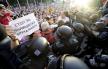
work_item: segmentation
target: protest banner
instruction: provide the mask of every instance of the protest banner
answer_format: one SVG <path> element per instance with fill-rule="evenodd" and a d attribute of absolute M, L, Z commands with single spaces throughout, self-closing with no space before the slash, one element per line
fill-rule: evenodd
<path fill-rule="evenodd" d="M 39 30 L 39 25 L 37 20 L 34 14 L 35 13 L 32 13 L 27 15 L 12 21 L 9 23 L 9 27 L 10 25 L 15 34 L 18 39 L 20 40 L 25 36 L 29 35 L 38 30 Z"/>

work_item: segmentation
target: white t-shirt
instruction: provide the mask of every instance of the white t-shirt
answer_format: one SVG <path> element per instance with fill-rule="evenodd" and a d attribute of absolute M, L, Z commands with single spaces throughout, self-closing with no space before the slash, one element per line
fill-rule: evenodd
<path fill-rule="evenodd" d="M 59 24 L 53 24 L 49 26 L 51 27 L 49 28 L 53 29 L 59 26 L 57 25 Z"/>

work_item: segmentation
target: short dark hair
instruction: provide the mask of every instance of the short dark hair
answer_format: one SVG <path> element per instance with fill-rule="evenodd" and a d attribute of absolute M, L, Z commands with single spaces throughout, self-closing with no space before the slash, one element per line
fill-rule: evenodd
<path fill-rule="evenodd" d="M 63 20 L 60 20 L 58 23 L 58 25 L 59 27 L 65 24 Z"/>
<path fill-rule="evenodd" d="M 45 18 L 48 22 L 52 17 L 45 17 Z"/>

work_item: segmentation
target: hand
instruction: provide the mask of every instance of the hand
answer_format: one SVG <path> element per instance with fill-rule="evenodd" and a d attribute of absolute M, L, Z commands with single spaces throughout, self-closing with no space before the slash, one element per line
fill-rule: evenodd
<path fill-rule="evenodd" d="M 12 40 L 16 40 L 17 39 L 13 31 L 10 26 L 6 25 L 5 27 L 6 29 L 7 35 L 10 36 Z"/>
<path fill-rule="evenodd" d="M 16 37 L 13 30 L 12 30 L 10 26 L 7 25 L 5 26 L 7 34 L 11 39 L 12 40 L 11 45 L 11 49 L 13 49 L 17 47 L 19 45 L 19 41 Z"/>

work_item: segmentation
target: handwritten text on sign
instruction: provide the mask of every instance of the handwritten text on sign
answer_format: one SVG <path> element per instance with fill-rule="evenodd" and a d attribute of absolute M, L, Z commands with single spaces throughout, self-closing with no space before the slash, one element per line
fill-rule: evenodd
<path fill-rule="evenodd" d="M 39 30 L 39 26 L 38 21 L 37 22 L 35 15 L 34 17 L 34 13 L 32 13 L 30 14 L 25 16 L 17 19 L 10 22 L 9 24 L 12 28 L 15 33 L 17 38 L 20 40 L 22 39 L 22 37 L 29 35 L 38 30 Z"/>

